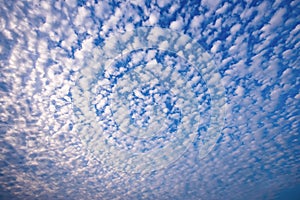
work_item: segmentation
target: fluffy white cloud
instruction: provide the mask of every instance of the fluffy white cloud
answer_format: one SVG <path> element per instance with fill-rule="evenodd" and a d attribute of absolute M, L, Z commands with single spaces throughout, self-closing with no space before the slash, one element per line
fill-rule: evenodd
<path fill-rule="evenodd" d="M 156 2 L 159 7 L 162 8 L 166 6 L 172 2 L 169 0 L 157 0 Z"/>
<path fill-rule="evenodd" d="M 68 0 L 56 3 L 19 1 L 12 4 L 6 1 L 0 8 L 1 16 L 0 61 L 1 67 L 0 94 L 1 98 L 0 109 L 1 154 L 2 188 L 10 190 L 13 196 L 21 198 L 70 199 L 135 199 L 139 198 L 158 199 L 200 199 L 217 199 L 221 196 L 226 199 L 238 198 L 242 199 L 249 198 L 258 199 L 265 195 L 271 198 L 279 191 L 297 181 L 297 165 L 295 155 L 299 135 L 296 113 L 299 109 L 297 105 L 300 95 L 296 87 L 299 83 L 297 76 L 299 27 L 295 13 L 288 8 L 297 6 L 297 1 L 291 1 L 289 5 L 279 1 L 255 4 L 234 2 L 205 1 L 180 5 L 170 1 L 145 2 L 139 1 L 120 3 L 117 9 L 110 1 L 90 1 L 80 8 L 77 1 Z M 180 148 L 164 157 L 158 151 L 153 153 L 157 159 L 143 158 L 149 165 L 137 165 L 136 158 L 127 156 L 124 152 L 113 154 L 128 145 L 132 145 L 132 152 L 144 147 L 151 148 L 150 144 L 139 143 L 120 131 L 111 119 L 113 115 L 123 130 L 143 131 L 129 124 L 128 111 L 119 104 L 112 106 L 108 94 L 113 88 L 110 79 L 119 72 L 110 65 L 125 41 L 133 44 L 128 48 L 144 48 L 144 44 L 152 43 L 164 49 L 172 48 L 180 50 L 176 53 L 191 62 L 199 61 L 193 72 L 188 74 L 189 82 L 178 73 L 173 72 L 170 58 L 163 60 L 170 66 L 166 68 L 156 56 L 156 50 L 150 50 L 146 56 L 138 54 L 132 57 L 132 63 L 139 64 L 142 59 L 147 61 L 143 70 L 133 72 L 139 74 L 140 80 L 124 76 L 125 80 L 118 82 L 119 92 L 126 94 L 146 81 L 152 87 L 159 84 L 158 78 L 165 80 L 164 87 L 174 84 L 170 91 L 175 97 L 169 100 L 189 115 L 182 116 L 181 128 L 177 135 L 166 133 L 165 137 L 182 147 L 189 146 L 185 153 L 179 157 Z M 219 103 L 214 99 L 202 99 L 203 95 L 196 96 L 193 91 L 200 91 L 199 76 L 192 76 L 197 70 L 201 72 L 209 88 L 222 81 L 227 92 L 227 111 L 223 133 L 214 150 L 200 160 L 202 135 L 188 134 L 192 120 L 206 124 L 205 118 L 212 111 L 216 112 L 216 107 L 207 111 L 202 107 L 193 107 L 196 101 L 214 105 Z M 158 107 L 151 107 L 151 101 L 164 102 L 167 95 L 158 94 L 158 88 L 149 91 L 154 99 L 146 97 L 141 90 L 135 90 L 134 95 L 141 99 L 140 104 L 146 104 L 144 116 L 135 114 L 139 126 L 156 112 L 157 118 L 149 118 L 149 126 L 154 130 L 168 128 L 172 117 L 177 119 L 181 117 L 178 112 L 163 121 L 168 109 L 165 104 Z M 146 38 L 130 41 L 130 32 L 119 40 L 107 41 L 109 35 L 135 30 L 141 24 L 154 27 Z M 204 47 L 199 52 L 194 48 L 196 44 L 180 38 L 168 37 L 160 28 L 159 20 L 177 33 L 184 30 Z M 175 158 L 179 159 L 164 169 L 146 173 L 152 167 L 160 163 L 164 165 Z M 211 58 L 203 53 L 198 58 L 191 54 L 204 51 L 212 51 L 215 65 L 205 63 Z M 119 169 L 138 171 L 142 174 L 132 174 L 101 166 L 115 165 L 120 164 Z M 163 147 L 175 148 L 163 137 L 155 141 Z M 112 58 L 108 60 L 100 50 L 102 46 Z M 222 75 L 209 75 L 215 68 L 221 71 Z M 95 39 L 100 37 L 105 41 L 95 46 Z M 141 111 L 142 106 L 138 105 L 133 109 Z M 203 116 L 196 115 L 199 110 L 203 111 Z M 189 137 L 195 137 L 195 142 L 191 143 Z M 91 136 L 96 133 L 100 134 L 96 139 Z M 131 165 L 121 162 L 127 159 Z M 220 91 L 209 89 L 208 93 Z M 160 14 L 162 8 L 168 10 Z M 180 135 L 181 141 L 175 141 Z M 119 71 L 125 73 L 124 67 Z M 113 132 L 104 128 L 109 127 Z"/>

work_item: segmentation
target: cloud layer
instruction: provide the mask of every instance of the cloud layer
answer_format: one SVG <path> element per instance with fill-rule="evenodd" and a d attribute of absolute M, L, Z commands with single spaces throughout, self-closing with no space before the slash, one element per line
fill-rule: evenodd
<path fill-rule="evenodd" d="M 0 194 L 3 199 L 188 199 L 270 199 L 279 197 L 281 192 L 299 184 L 299 98 L 299 58 L 298 54 L 300 34 L 298 10 L 300 1 L 225 2 L 209 1 L 183 3 L 178 1 L 78 1 L 66 0 L 53 3 L 42 1 L 1 2 L 0 11 L 0 139 L 1 159 Z M 132 107 L 134 123 L 141 127 L 146 126 L 156 129 L 159 116 L 168 116 L 171 121 L 165 123 L 176 125 L 175 120 L 182 120 L 177 124 L 182 124 L 186 115 L 184 108 L 188 110 L 185 100 L 180 104 L 180 95 L 187 81 L 189 87 L 200 85 L 193 92 L 208 88 L 207 96 L 215 94 L 223 87 L 227 105 L 213 98 L 209 108 L 209 102 L 203 102 L 212 113 L 216 113 L 217 106 L 227 106 L 223 129 L 214 149 L 204 157 L 198 156 L 202 151 L 203 139 L 198 135 L 180 155 L 176 161 L 160 170 L 150 170 L 146 173 L 137 165 L 130 165 L 137 173 L 127 173 L 133 170 L 118 164 L 110 169 L 112 155 L 101 158 L 90 147 L 99 145 L 91 132 L 97 127 L 115 127 L 108 124 L 103 124 L 112 111 L 117 113 L 121 105 L 105 110 L 106 101 L 121 96 L 109 96 L 109 89 L 125 94 L 128 81 L 135 92 L 125 102 Z M 147 99 L 134 82 L 142 78 L 152 80 L 152 84 L 175 76 L 176 62 L 180 63 L 179 67 L 189 66 L 184 60 L 192 61 L 197 54 L 195 45 L 201 46 L 201 59 L 210 58 L 214 64 L 200 67 L 203 84 L 196 71 L 188 68 L 194 76 L 189 81 L 177 74 L 178 78 L 173 80 L 176 87 L 157 87 L 159 91 L 149 89 L 144 91 L 152 92 L 154 99 Z M 112 75 L 116 75 L 110 59 L 120 55 L 114 49 L 122 50 L 124 44 L 132 44 L 124 53 L 122 59 L 129 53 L 133 65 L 146 58 L 158 67 L 160 62 L 175 66 L 169 69 L 162 65 L 163 71 L 173 71 L 172 76 L 162 72 L 160 77 L 154 77 L 152 69 L 126 73 L 116 87 L 110 88 Z M 180 53 L 178 46 L 188 43 L 177 38 L 175 42 L 162 42 L 154 35 L 148 40 L 130 35 L 140 28 L 150 26 L 149 30 L 167 29 L 178 35 L 185 35 L 198 42 L 184 48 L 194 50 Z M 170 51 L 161 62 L 152 56 L 163 52 L 134 52 L 130 51 L 151 40 L 160 44 L 159 49 L 175 49 L 176 55 L 172 61 Z M 123 130 L 128 131 L 128 121 L 119 114 L 114 117 Z M 165 107 L 146 107 L 156 101 L 164 103 Z M 108 136 L 110 147 L 116 148 L 119 143 Z M 176 109 L 169 109 L 172 102 L 184 115 L 176 114 Z M 139 98 L 146 111 L 133 103 L 139 102 L 134 98 Z M 113 35 L 122 35 L 122 40 L 112 40 Z M 161 139 L 152 144 L 163 144 L 168 140 Z M 123 142 L 139 148 L 132 140 Z M 163 94 L 163 88 L 172 88 L 171 92 Z M 187 92 L 186 99 L 195 102 Z M 114 138 L 125 138 L 115 134 Z M 103 152 L 114 152 L 105 148 Z M 114 170 L 119 166 L 125 170 Z M 158 99 L 156 92 L 162 93 Z"/>

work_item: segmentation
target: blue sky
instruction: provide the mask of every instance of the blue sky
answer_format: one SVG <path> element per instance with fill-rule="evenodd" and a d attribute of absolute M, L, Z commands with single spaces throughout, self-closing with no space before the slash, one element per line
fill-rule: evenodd
<path fill-rule="evenodd" d="M 94 1 L 0 1 L 0 199 L 206 199 L 297 199 L 300 181 L 299 114 L 299 88 L 300 4 L 299 0 L 289 1 L 172 1 L 168 0 Z"/>

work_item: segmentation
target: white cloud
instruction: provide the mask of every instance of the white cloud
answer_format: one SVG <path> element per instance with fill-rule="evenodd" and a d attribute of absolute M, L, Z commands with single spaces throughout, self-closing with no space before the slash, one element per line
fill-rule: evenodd
<path fill-rule="evenodd" d="M 159 12 L 152 12 L 149 17 L 149 24 L 151 25 L 155 25 L 158 21 L 160 16 Z"/>
<path fill-rule="evenodd" d="M 170 0 L 157 0 L 156 2 L 160 8 L 162 8 L 168 5 L 169 3 L 170 5 Z"/>
<path fill-rule="evenodd" d="M 211 52 L 214 53 L 215 53 L 219 50 L 221 43 L 221 41 L 219 40 L 214 43 L 212 49 L 211 47 Z"/>
<path fill-rule="evenodd" d="M 67 5 L 71 7 L 72 8 L 76 7 L 77 3 L 77 1 L 75 0 L 66 0 Z"/>
<path fill-rule="evenodd" d="M 236 35 L 237 32 L 241 29 L 241 25 L 239 24 L 235 24 L 235 25 L 231 27 L 230 31 L 232 35 Z"/>
<path fill-rule="evenodd" d="M 224 14 L 222 13 L 226 12 L 227 8 L 228 10 L 229 4 L 228 2 L 225 2 L 223 6 L 220 8 L 216 10 L 216 14 Z"/>
<path fill-rule="evenodd" d="M 283 16 L 286 12 L 286 9 L 284 8 L 282 8 L 277 11 L 276 12 L 272 17 L 269 23 L 270 24 L 265 25 L 262 29 L 265 33 L 263 36 L 263 37 L 270 34 L 273 31 L 283 23 Z"/>
<path fill-rule="evenodd" d="M 192 28 L 196 28 L 200 27 L 201 24 L 204 18 L 202 15 L 196 15 L 198 16 L 194 16 L 191 22 L 191 26 Z"/>
<path fill-rule="evenodd" d="M 100 67 L 104 62 L 102 53 L 93 48 L 93 40 L 102 27 L 101 37 L 123 30 L 134 30 L 136 24 L 144 18 L 148 20 L 148 25 L 156 25 L 160 17 L 160 8 L 151 2 L 150 9 L 142 6 L 145 16 L 138 16 L 136 9 L 128 4 L 123 4 L 113 13 L 110 5 L 100 0 L 98 4 L 91 3 L 83 8 L 76 9 L 77 2 L 55 3 L 56 8 L 63 9 L 58 12 L 46 3 L 41 2 L 40 7 L 32 7 L 30 2 L 25 6 L 24 2 L 20 1 L 9 7 L 4 3 L 1 12 L 6 14 L 6 24 L 1 26 L 1 30 L 5 37 L 14 40 L 9 44 L 10 52 L 1 62 L 4 75 L 1 80 L 11 86 L 7 94 L 0 88 L 2 98 L 0 118 L 6 121 L 11 118 L 17 123 L 13 126 L 9 125 L 1 144 L 4 151 L 15 150 L 9 156 L 2 154 L 6 158 L 1 170 L 5 177 L 13 177 L 10 188 L 19 187 L 18 192 L 13 190 L 14 195 L 27 195 L 36 198 L 60 199 L 64 198 L 97 199 L 114 198 L 118 196 L 134 199 L 143 191 L 146 197 L 153 199 L 181 199 L 187 195 L 193 199 L 216 199 L 226 191 L 224 199 L 232 199 L 231 192 L 242 199 L 251 196 L 258 187 L 263 188 L 257 194 L 257 199 L 266 192 L 281 190 L 284 184 L 293 184 L 294 178 L 290 176 L 297 168 L 294 162 L 294 150 L 297 145 L 297 118 L 293 115 L 297 109 L 296 103 L 300 96 L 297 92 L 287 95 L 297 85 L 294 55 L 300 43 L 297 42 L 299 26 L 285 26 L 287 32 L 281 35 L 283 39 L 288 38 L 285 43 L 279 40 L 274 48 L 270 44 L 288 16 L 289 24 L 293 24 L 293 13 L 286 15 L 289 11 L 286 6 L 274 9 L 269 2 L 263 2 L 250 8 L 246 5 L 241 15 L 242 22 L 227 12 L 230 5 L 236 13 L 243 7 L 226 3 L 215 13 L 225 15 L 221 18 L 213 18 L 219 2 L 202 1 L 208 12 L 201 10 L 198 16 L 182 17 L 177 5 L 170 5 L 169 13 L 174 13 L 179 21 L 172 22 L 172 28 L 178 32 L 191 20 L 191 26 L 188 31 L 193 38 L 208 46 L 212 46 L 211 52 L 216 53 L 215 60 L 218 66 L 204 65 L 209 56 L 189 60 L 198 60 L 203 68 L 204 77 L 209 78 L 208 85 L 212 86 L 221 81 L 226 82 L 225 86 L 228 90 L 227 98 L 230 102 L 223 136 L 217 148 L 199 162 L 196 146 L 188 149 L 186 154 L 166 169 L 147 174 L 151 166 L 126 165 L 117 160 L 126 158 L 125 154 L 115 154 L 122 146 L 109 146 L 99 139 L 102 135 L 109 140 L 111 145 L 116 144 L 113 138 L 124 138 L 121 132 L 114 132 L 114 137 L 108 136 L 108 131 L 103 131 L 104 126 L 116 127 L 107 119 L 111 118 L 111 110 L 105 106 L 107 92 L 110 88 L 110 81 L 101 77 L 102 72 L 109 74 L 117 73 L 113 68 Z M 107 171 L 98 167 L 108 161 L 108 153 L 114 154 L 113 158 L 124 168 L 142 170 L 143 176 L 127 174 L 114 170 Z M 187 91 L 178 101 L 177 107 L 187 107 L 180 112 L 190 111 L 197 120 L 192 98 L 193 91 Z M 170 90 L 179 96 L 184 90 L 185 81 L 169 68 L 165 75 L 178 84 Z M 144 41 L 135 41 L 138 48 L 148 40 L 160 44 L 160 36 L 167 38 L 164 31 L 155 27 Z M 154 74 L 165 69 L 154 58 L 156 52 L 152 50 L 147 56 L 148 61 L 147 70 L 155 66 Z M 224 40 L 218 38 L 218 27 L 228 27 L 232 36 Z M 70 51 L 78 39 L 82 45 L 82 49 L 76 49 L 75 60 L 67 55 L 66 50 Z M 225 70 L 225 77 L 207 75 L 215 67 Z M 116 44 L 112 41 L 105 41 L 105 52 L 111 51 L 113 57 Z M 130 91 L 129 82 L 119 81 L 120 92 Z M 128 119 L 121 114 L 117 117 L 124 129 L 128 128 Z M 190 118 L 184 117 L 181 129 L 182 133 L 187 133 L 182 129 L 190 127 Z M 33 31 L 33 25 L 40 16 L 47 21 L 35 26 L 41 33 Z M 145 82 L 151 80 L 152 85 L 159 83 L 145 72 L 142 77 Z M 95 7 L 95 23 L 90 19 L 89 6 Z M 10 158 L 18 155 L 26 160 L 21 165 Z M 76 118 L 72 110 L 75 105 L 80 106 L 85 118 L 78 110 Z M 188 52 L 195 51 L 195 43 L 190 43 L 185 45 Z M 91 80 L 97 74 L 101 74 L 96 85 L 91 86 Z M 87 32 L 91 35 L 83 39 L 75 33 Z M 96 117 L 94 105 L 105 112 Z M 94 155 L 87 150 L 87 142 L 95 148 Z M 51 47 L 50 40 L 54 43 L 60 41 L 62 47 Z M 175 44 L 167 40 L 163 45 L 166 49 Z M 76 82 L 85 88 L 83 93 L 74 86 Z M 268 26 L 261 20 L 264 16 L 271 19 Z M 158 1 L 159 6 L 166 8 L 168 1 Z M 173 155 L 166 154 L 169 159 L 177 158 L 178 154 L 177 150 Z M 283 104 L 278 104 L 282 95 L 288 96 Z M 253 50 L 247 39 L 254 36 Z M 69 123 L 74 121 L 79 123 L 69 130 Z M 39 93 L 35 92 L 36 84 L 43 90 Z M 91 141 L 91 134 L 98 133 L 97 138 Z M 185 12 L 189 14 L 190 7 L 183 5 Z M 161 124 L 152 120 L 154 129 Z M 156 94 L 156 101 L 163 101 L 162 97 Z M 16 109 L 17 115 L 10 110 L 9 105 Z M 34 167 L 34 171 L 23 168 L 23 166 Z M 177 143 L 189 144 L 188 140 L 182 140 Z M 89 105 L 88 99 L 99 103 Z M 151 109 L 148 105 L 146 114 L 150 115 Z M 61 64 L 62 72 L 55 74 Z M 137 87 L 139 83 L 133 82 L 131 87 Z M 248 34 L 240 34 L 239 30 L 245 32 L 252 31 Z M 168 144 L 164 139 L 160 139 L 161 144 Z M 2 52 L 7 48 L 1 42 Z M 66 96 L 70 89 L 73 97 Z M 156 163 L 164 163 L 162 159 L 158 159 Z M 253 20 L 249 17 L 258 12 Z M 206 21 L 211 24 L 202 28 Z M 191 81 L 196 84 L 198 76 Z M 269 99 L 264 99 L 264 90 Z M 51 58 L 57 64 L 50 64 Z M 71 70 L 75 72 L 68 79 Z M 134 143 L 131 137 L 127 143 Z M 260 26 L 266 33 L 261 34 Z M 291 6 L 295 5 L 297 1 L 292 1 Z M 22 185 L 29 185 L 25 190 Z M 99 27 L 100 21 L 105 25 Z M 277 146 L 281 147 L 279 155 Z M 91 51 L 93 56 L 87 57 Z M 99 151 L 108 152 L 103 155 Z M 134 4 L 142 5 L 141 1 Z M 26 125 L 33 122 L 34 126 Z M 196 177 L 202 177 L 200 182 Z M 89 128 L 96 127 L 96 131 Z M 272 52 L 270 57 L 268 51 Z"/>
<path fill-rule="evenodd" d="M 180 16 L 176 21 L 171 22 L 170 27 L 172 30 L 181 30 L 183 26 L 183 20 Z"/>
<path fill-rule="evenodd" d="M 161 49 L 167 50 L 169 46 L 169 42 L 165 40 L 166 41 L 161 42 L 159 46 L 160 50 Z"/>
<path fill-rule="evenodd" d="M 95 15 L 101 19 L 105 20 L 109 18 L 109 17 L 112 13 L 112 9 L 110 5 L 109 6 L 108 2 L 104 1 L 100 1 L 96 4 L 95 5 Z"/>
<path fill-rule="evenodd" d="M 174 2 L 173 1 L 172 5 L 168 11 L 168 13 L 172 14 L 172 13 L 176 12 L 176 10 L 180 8 L 180 5 Z"/>
<path fill-rule="evenodd" d="M 215 10 L 219 4 L 220 3 L 219 0 L 213 1 L 207 0 L 203 0 L 202 2 L 201 0 L 201 5 L 205 6 L 209 8 L 209 10 Z"/>
<path fill-rule="evenodd" d="M 238 86 L 235 91 L 235 93 L 239 96 L 243 96 L 244 92 L 244 88 L 240 86 Z"/>
<path fill-rule="evenodd" d="M 283 17 L 286 12 L 286 8 L 282 8 L 277 11 L 276 12 L 273 16 L 270 21 L 271 26 L 275 27 L 280 25 L 283 21 Z"/>

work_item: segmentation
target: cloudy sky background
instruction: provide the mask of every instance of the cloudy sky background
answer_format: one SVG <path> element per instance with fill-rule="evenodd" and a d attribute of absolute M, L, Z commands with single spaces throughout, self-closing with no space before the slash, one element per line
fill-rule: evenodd
<path fill-rule="evenodd" d="M 2 199 L 255 199 L 296 199 L 300 181 L 299 114 L 299 90 L 300 4 L 299 0 L 289 1 L 195 1 L 109 1 L 74 1 L 70 0 L 53 2 L 39 1 L 0 1 L 0 157 L 0 194 Z M 91 84 L 100 84 L 87 81 L 108 76 L 111 68 L 104 68 L 101 74 L 96 64 L 106 61 L 105 45 L 113 48 L 111 36 L 129 32 L 133 33 L 140 27 L 157 27 L 166 29 L 177 34 L 184 34 L 197 41 L 203 53 L 208 54 L 220 76 L 216 84 L 223 86 L 226 112 L 219 136 L 214 149 L 204 157 L 198 157 L 202 145 L 197 141 L 191 142 L 187 149 L 181 150 L 177 160 L 161 169 L 133 172 L 117 169 L 118 163 L 113 169 L 109 168 L 106 161 L 112 162 L 117 161 L 117 156 L 99 157 L 90 144 L 88 136 L 77 133 L 90 133 L 101 119 L 90 119 L 91 107 L 84 105 L 84 98 L 91 99 L 95 92 L 80 88 L 90 88 Z M 134 170 L 138 165 L 132 165 Z"/>

